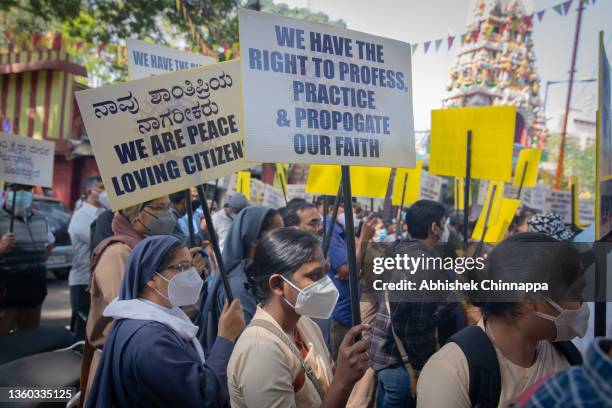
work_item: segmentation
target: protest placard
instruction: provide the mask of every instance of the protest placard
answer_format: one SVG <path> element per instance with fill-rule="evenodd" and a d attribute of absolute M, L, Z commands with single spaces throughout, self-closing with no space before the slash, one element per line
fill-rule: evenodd
<path fill-rule="evenodd" d="M 552 212 L 556 213 L 560 216 L 563 223 L 570 224 L 572 223 L 572 213 L 571 209 L 572 201 L 572 195 L 570 191 L 555 190 L 551 190 L 547 192 L 542 209 L 545 212 Z"/>
<path fill-rule="evenodd" d="M 120 209 L 213 180 L 248 167 L 245 161 L 242 140 L 242 116 L 240 86 L 240 64 L 237 60 L 203 67 L 75 93 L 99 169 L 107 190 L 110 203 L 114 210 Z"/>
<path fill-rule="evenodd" d="M 284 197 L 282 191 L 269 184 L 266 184 L 264 194 L 263 201 L 263 205 L 268 207 L 277 208 L 284 207 L 285 205 Z"/>
<path fill-rule="evenodd" d="M 195 68 L 201 66 L 212 64 L 216 62 L 215 58 L 189 52 L 177 50 L 171 48 L 134 39 L 126 39 L 127 48 L 129 76 L 131 80 L 150 77 L 155 75 Z"/>
<path fill-rule="evenodd" d="M 424 170 L 421 173 L 420 199 L 425 199 L 437 201 L 440 201 L 440 198 L 443 181 L 442 178 L 431 174 Z"/>
<path fill-rule="evenodd" d="M 496 106 L 491 107 L 456 108 L 436 110 L 432 110 L 432 126 L 430 140 L 430 158 L 429 169 L 430 173 L 444 176 L 465 177 L 466 173 L 466 163 L 467 133 L 469 129 L 472 133 L 471 168 L 471 179 L 486 179 L 505 182 L 511 180 L 512 172 L 513 145 L 516 114 L 516 106 Z"/>
<path fill-rule="evenodd" d="M 251 178 L 250 183 L 249 196 L 247 196 L 252 204 L 263 205 L 264 199 L 266 184 L 259 179 Z"/>
<path fill-rule="evenodd" d="M 250 161 L 357 165 L 413 168 L 415 161 L 411 76 L 411 51 L 410 44 L 321 24 L 241 9 L 239 14 L 242 61 L 246 153 Z"/>
<path fill-rule="evenodd" d="M 504 182 L 489 182 L 486 198 L 481 212 L 479 216 L 471 237 L 476 240 L 482 240 L 484 235 L 486 241 L 485 227 L 488 229 L 489 227 L 498 223 L 498 218 L 501 208 L 504 192 Z"/>
<path fill-rule="evenodd" d="M 361 166 L 350 166 L 351 189 L 353 197 L 375 197 L 384 198 L 386 195 L 391 172 L 391 168 L 376 168 Z M 309 171 L 306 187 L 306 191 L 313 194 L 336 195 L 340 185 L 341 177 L 341 167 L 333 165 L 311 165 Z"/>
<path fill-rule="evenodd" d="M 603 32 L 600 32 L 599 41 L 599 76 L 598 107 L 598 124 L 596 134 L 596 191 L 595 206 L 596 228 L 596 239 L 601 239 L 612 231 L 612 73 L 609 61 L 605 50 Z"/>
<path fill-rule="evenodd" d="M 307 202 L 311 202 L 313 198 L 313 195 L 306 192 L 306 184 L 287 184 L 287 200 L 289 201 L 295 198 L 301 198 L 306 200 Z"/>
<path fill-rule="evenodd" d="M 247 171 L 237 172 L 236 179 L 236 191 L 241 193 L 245 195 L 249 200 L 250 196 L 251 174 Z"/>
<path fill-rule="evenodd" d="M 499 205 L 499 209 L 495 223 L 488 226 L 484 241 L 488 243 L 497 243 L 503 239 L 520 205 L 520 200 L 507 198 L 502 198 Z"/>
<path fill-rule="evenodd" d="M 594 212 L 594 201 L 591 199 L 584 199 L 580 201 L 580 209 L 579 211 L 581 224 L 586 225 L 590 225 L 595 221 Z"/>
<path fill-rule="evenodd" d="M 464 210 L 464 200 L 465 192 L 464 188 L 465 186 L 463 177 L 455 177 L 454 184 L 454 208 L 460 210 Z M 469 191 L 469 198 L 468 198 L 470 207 L 472 204 L 472 188 Z"/>
<path fill-rule="evenodd" d="M 512 185 L 516 187 L 534 187 L 537 181 L 539 165 L 541 157 L 542 149 L 536 148 L 530 149 L 523 149 L 520 151 L 518 161 L 515 170 Z"/>
<path fill-rule="evenodd" d="M 29 137 L 0 132 L 0 179 L 6 182 L 22 184 L 32 186 L 52 187 L 54 155 L 54 142 L 50 141 L 35 140 Z"/>
<path fill-rule="evenodd" d="M 392 199 L 392 205 L 397 206 L 401 205 L 402 201 L 402 195 L 404 198 L 403 206 L 407 206 L 410 205 L 419 199 L 420 195 L 421 178 L 422 168 L 422 161 L 417 161 L 414 169 L 405 169 L 401 168 L 397 169 L 394 177 Z"/>

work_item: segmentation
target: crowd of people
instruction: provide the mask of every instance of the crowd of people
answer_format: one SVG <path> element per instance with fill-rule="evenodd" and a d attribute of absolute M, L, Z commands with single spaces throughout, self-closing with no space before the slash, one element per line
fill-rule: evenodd
<path fill-rule="evenodd" d="M 517 279 L 524 275 L 548 282 L 556 298 L 536 297 L 517 291 L 506 302 L 472 299 L 453 294 L 446 301 L 423 298 L 417 293 L 407 301 L 373 289 L 375 258 L 405 256 L 417 257 L 456 256 L 463 228 L 462 220 L 440 203 L 422 199 L 408 207 L 399 224 L 374 212 L 368 214 L 355 203 L 338 202 L 338 208 L 295 198 L 279 209 L 253 204 L 241 193 L 232 194 L 211 218 L 222 252 L 221 260 L 215 258 L 208 229 L 195 188 L 112 212 L 100 177 L 88 177 L 83 183 L 84 196 L 72 216 L 69 232 L 75 254 L 69 277 L 72 332 L 85 341 L 81 374 L 80 405 L 88 407 L 188 406 L 281 407 L 413 407 L 580 406 L 591 407 L 612 406 L 612 339 L 598 338 L 583 357 L 570 340 L 585 336 L 590 311 L 587 303 L 577 300 L 574 283 L 585 273 L 579 252 L 567 243 L 576 233 L 563 225 L 557 215 L 522 209 L 508 230 L 507 237 L 493 248 L 474 242 L 472 250 L 487 255 L 484 277 L 493 280 Z M 38 326 L 45 293 L 45 261 L 55 240 L 45 218 L 32 209 L 32 187 L 7 184 L 0 216 L 0 335 Z M 347 239 L 355 238 L 361 324 L 352 322 Z M 524 244 L 557 243 L 554 251 L 524 251 Z M 405 279 L 406 271 L 390 269 L 384 275 L 388 283 Z M 229 297 L 218 269 L 222 260 L 232 295 Z M 434 278 L 448 272 L 424 269 L 415 273 Z M 355 230 L 347 229 L 346 214 L 353 214 Z"/>

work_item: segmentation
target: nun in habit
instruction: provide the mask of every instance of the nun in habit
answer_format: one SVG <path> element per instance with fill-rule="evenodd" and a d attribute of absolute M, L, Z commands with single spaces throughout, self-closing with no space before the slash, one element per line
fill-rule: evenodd
<path fill-rule="evenodd" d="M 229 405 L 227 385 L 227 365 L 234 346 L 232 341 L 220 336 L 216 338 L 209 357 L 205 362 L 203 350 L 196 336 L 198 329 L 179 307 L 197 303 L 203 282 L 191 262 L 190 252 L 177 238 L 170 236 L 151 236 L 140 242 L 134 249 L 127 263 L 120 295 L 105 309 L 104 315 L 114 318 L 114 323 L 103 350 L 102 359 L 87 397 L 87 407 L 220 407 Z"/>

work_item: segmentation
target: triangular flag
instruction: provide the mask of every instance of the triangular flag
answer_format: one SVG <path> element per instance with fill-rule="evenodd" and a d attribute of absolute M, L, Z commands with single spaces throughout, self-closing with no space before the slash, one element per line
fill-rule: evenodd
<path fill-rule="evenodd" d="M 541 22 L 544 16 L 545 12 L 545 10 L 540 10 L 542 11 L 537 12 L 538 21 Z"/>
<path fill-rule="evenodd" d="M 562 9 L 563 5 L 561 4 L 559 4 L 553 7 L 553 8 L 559 15 L 563 16 L 563 12 Z"/>
<path fill-rule="evenodd" d="M 429 48 L 431 44 L 431 41 L 426 41 L 424 44 L 424 51 L 425 55 L 427 53 Z"/>
<path fill-rule="evenodd" d="M 499 32 L 500 36 L 503 35 L 503 34 L 507 28 L 507 23 L 504 23 L 499 26 Z"/>
<path fill-rule="evenodd" d="M 444 39 L 437 39 L 435 42 L 435 48 L 436 52 L 438 51 L 441 44 L 443 40 Z"/>
<path fill-rule="evenodd" d="M 478 40 L 479 32 L 478 30 L 473 30 L 471 34 L 474 42 L 476 42 Z"/>
<path fill-rule="evenodd" d="M 412 55 L 414 55 L 414 53 L 415 53 L 417 49 L 419 44 L 417 42 L 416 44 L 412 44 Z"/>
<path fill-rule="evenodd" d="M 448 44 L 448 48 L 449 50 L 452 46 L 455 38 L 454 36 L 449 36 L 447 39 Z"/>
<path fill-rule="evenodd" d="M 528 27 L 532 25 L 533 14 L 524 17 L 523 20 L 526 26 L 528 26 Z"/>
<path fill-rule="evenodd" d="M 468 38 L 468 34 L 466 33 L 465 33 L 460 36 L 461 41 L 461 45 L 463 46 L 465 42 L 466 42 Z"/>
<path fill-rule="evenodd" d="M 564 14 L 567 15 L 569 10 L 571 6 L 571 4 L 573 0 L 569 0 L 563 3 Z"/>

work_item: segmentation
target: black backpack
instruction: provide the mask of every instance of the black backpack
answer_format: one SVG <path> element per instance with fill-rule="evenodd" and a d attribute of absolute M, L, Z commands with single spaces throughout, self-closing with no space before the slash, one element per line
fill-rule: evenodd
<path fill-rule="evenodd" d="M 469 395 L 472 406 L 479 408 L 494 408 L 498 406 L 501 392 L 501 377 L 499 364 L 494 346 L 483 330 L 477 326 L 468 326 L 455 334 L 448 340 L 457 344 L 465 355 L 469 369 Z M 582 364 L 582 357 L 577 348 L 569 341 L 552 342 L 558 352 L 562 354 L 572 366 Z"/>

